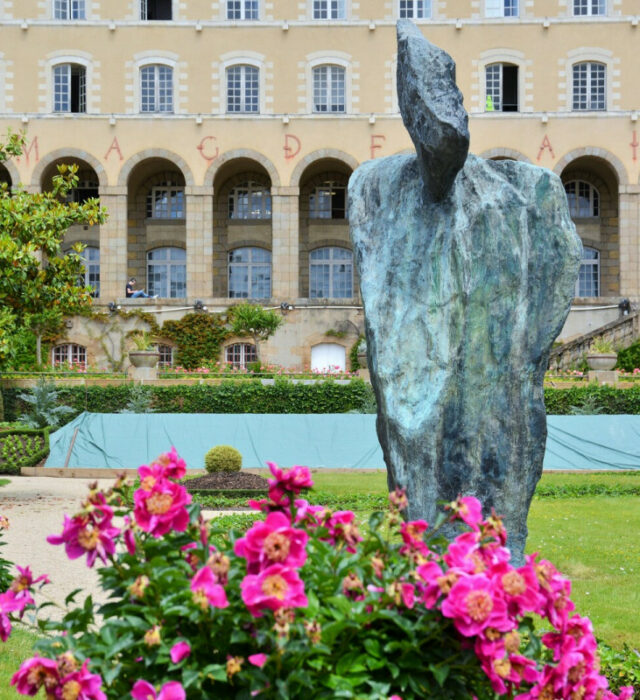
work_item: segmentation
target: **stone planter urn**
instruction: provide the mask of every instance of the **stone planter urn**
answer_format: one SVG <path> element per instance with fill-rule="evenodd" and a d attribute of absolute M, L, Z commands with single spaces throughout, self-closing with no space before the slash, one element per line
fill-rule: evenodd
<path fill-rule="evenodd" d="M 613 352 L 609 353 L 598 353 L 592 352 L 587 355 L 586 360 L 590 369 L 600 371 L 612 370 L 617 362 L 617 353 Z"/>
<path fill-rule="evenodd" d="M 368 369 L 367 346 L 366 341 L 362 340 L 359 345 L 357 353 L 357 358 L 361 369 Z"/>
<path fill-rule="evenodd" d="M 129 359 L 132 365 L 137 368 L 154 368 L 159 361 L 160 355 L 156 350 L 142 351 L 129 351 Z"/>

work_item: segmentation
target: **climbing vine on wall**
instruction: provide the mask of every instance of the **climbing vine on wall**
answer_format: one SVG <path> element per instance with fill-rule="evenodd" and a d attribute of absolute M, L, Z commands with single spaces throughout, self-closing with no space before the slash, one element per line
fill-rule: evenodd
<path fill-rule="evenodd" d="M 165 321 L 159 333 L 176 344 L 178 351 L 176 359 L 177 364 L 189 369 L 196 368 L 204 363 L 218 360 L 223 341 L 231 334 L 217 314 L 190 313 L 177 320 Z"/>
<path fill-rule="evenodd" d="M 349 352 L 350 366 L 351 371 L 354 372 L 360 369 L 360 363 L 358 359 L 358 355 L 359 347 L 361 343 L 364 339 L 364 335 L 360 334 L 358 338 L 351 348 Z"/>

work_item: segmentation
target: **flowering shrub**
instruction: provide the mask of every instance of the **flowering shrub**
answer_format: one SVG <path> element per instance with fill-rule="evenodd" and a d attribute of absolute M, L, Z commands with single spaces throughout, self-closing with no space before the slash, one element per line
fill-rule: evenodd
<path fill-rule="evenodd" d="M 135 493 L 133 513 L 121 505 L 126 487 L 122 478 L 106 494 L 93 488 L 77 515 L 65 517 L 62 534 L 48 538 L 54 544 L 63 544 L 71 557 L 86 556 L 87 565 L 106 562 L 99 570 L 102 586 L 110 595 L 108 602 L 96 609 L 90 598 L 81 606 L 72 606 L 61 621 L 40 623 L 48 638 L 36 642 L 37 655 L 24 663 L 11 680 L 19 693 L 33 695 L 43 686 L 48 698 L 95 700 L 118 698 L 177 700 L 188 698 L 360 698 L 406 700 L 413 698 L 493 698 L 499 695 L 520 700 L 602 700 L 633 697 L 629 687 L 614 696 L 600 672 L 591 621 L 576 614 L 570 596 L 571 584 L 551 563 L 532 554 L 519 569 L 510 565 L 504 526 L 495 513 L 483 520 L 480 503 L 474 498 L 457 498 L 431 528 L 425 521 L 402 522 L 400 515 L 408 503 L 402 490 L 390 494 L 390 511 L 371 515 L 366 532 L 361 532 L 351 511 L 331 512 L 300 497 L 313 483 L 305 466 L 283 470 L 272 464 L 268 498 L 250 504 L 263 515 L 245 533 L 227 532 L 204 520 L 179 481 L 186 468 L 174 449 L 149 466 L 139 467 L 140 487 Z M 0 612 L 7 621 L 33 603 L 29 589 L 37 582 L 26 569 L 0 598 Z M 450 545 L 439 537 L 438 528 L 447 520 L 459 521 L 462 532 Z M 538 632 L 540 618 L 548 631 Z"/>

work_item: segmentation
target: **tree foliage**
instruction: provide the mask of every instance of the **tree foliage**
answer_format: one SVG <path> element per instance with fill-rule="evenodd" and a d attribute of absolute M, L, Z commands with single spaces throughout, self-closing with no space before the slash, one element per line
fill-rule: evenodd
<path fill-rule="evenodd" d="M 18 185 L 11 190 L 5 183 L 0 185 L 0 364 L 9 364 L 15 351 L 14 333 L 21 328 L 31 329 L 39 340 L 45 333 L 58 331 L 64 316 L 75 313 L 91 305 L 91 288 L 80 285 L 80 277 L 83 271 L 82 244 L 74 244 L 70 253 L 63 255 L 61 248 L 65 234 L 70 226 L 100 224 L 106 220 L 106 210 L 100 207 L 98 199 L 90 199 L 83 203 L 66 201 L 68 193 L 78 184 L 77 166 L 60 165 L 49 192 L 30 193 Z M 9 132 L 4 142 L 0 142 L 0 162 L 21 155 L 25 144 L 25 136 Z"/>
<path fill-rule="evenodd" d="M 265 341 L 272 336 L 283 322 L 283 317 L 273 311 L 266 310 L 259 306 L 247 303 L 243 303 L 229 309 L 229 318 L 232 332 L 236 335 L 250 335 L 254 341 L 256 349 L 256 355 L 259 360 L 260 357 L 259 346 L 260 341 Z"/>

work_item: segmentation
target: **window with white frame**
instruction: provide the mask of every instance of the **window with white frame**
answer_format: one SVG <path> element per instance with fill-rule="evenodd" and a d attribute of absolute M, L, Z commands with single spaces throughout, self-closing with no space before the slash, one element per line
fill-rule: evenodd
<path fill-rule="evenodd" d="M 318 20 L 327 20 L 346 19 L 345 0 L 313 0 L 312 6 L 313 14 L 313 19 Z"/>
<path fill-rule="evenodd" d="M 326 247 L 310 251 L 310 267 L 309 298 L 351 298 L 353 294 L 353 256 L 351 251 L 341 247 Z"/>
<path fill-rule="evenodd" d="M 173 71 L 172 67 L 160 64 L 153 64 L 141 68 L 140 73 L 140 110 L 144 113 L 169 113 L 173 111 Z"/>
<path fill-rule="evenodd" d="M 606 14 L 606 4 L 607 0 L 573 0 L 573 16 L 597 16 Z"/>
<path fill-rule="evenodd" d="M 86 19 L 85 0 L 53 0 L 53 9 L 54 19 L 64 20 L 81 19 Z"/>
<path fill-rule="evenodd" d="M 346 219 L 347 195 L 347 187 L 343 183 L 331 180 L 327 180 L 315 187 L 311 193 L 309 199 L 309 217 L 312 219 Z"/>
<path fill-rule="evenodd" d="M 158 363 L 158 366 L 162 368 L 172 367 L 174 363 L 174 348 L 171 346 L 163 344 L 157 344 L 157 350 L 160 356 Z"/>
<path fill-rule="evenodd" d="M 147 274 L 148 294 L 165 298 L 186 298 L 186 252 L 183 248 L 171 247 L 153 249 L 147 255 Z"/>
<path fill-rule="evenodd" d="M 227 0 L 226 9 L 226 16 L 228 20 L 259 20 L 259 0 Z"/>
<path fill-rule="evenodd" d="M 573 110 L 606 110 L 606 65 L 598 62 L 581 62 L 572 66 L 573 86 L 573 93 L 572 106 Z"/>
<path fill-rule="evenodd" d="M 147 197 L 146 213 L 148 218 L 161 219 L 181 219 L 185 218 L 184 194 L 184 187 L 175 184 L 169 181 L 165 181 L 152 187 Z"/>
<path fill-rule="evenodd" d="M 140 16 L 141 20 L 149 21 L 158 20 L 163 20 L 167 21 L 172 19 L 172 0 L 140 0 Z"/>
<path fill-rule="evenodd" d="M 247 180 L 233 187 L 229 193 L 228 206 L 228 214 L 230 219 L 271 219 L 271 194 L 268 186 L 262 183 L 251 180 Z"/>
<path fill-rule="evenodd" d="M 485 66 L 485 111 L 490 111 L 513 112 L 518 111 L 518 66 L 504 63 L 495 63 Z"/>
<path fill-rule="evenodd" d="M 255 247 L 247 247 L 233 250 L 229 252 L 229 281 L 228 294 L 230 298 L 267 299 L 271 297 L 271 251 Z"/>
<path fill-rule="evenodd" d="M 420 19 L 429 19 L 431 16 L 431 0 L 399 0 L 399 18 Z"/>
<path fill-rule="evenodd" d="M 248 364 L 257 361 L 257 355 L 255 346 L 253 344 L 243 343 L 237 343 L 227 347 L 225 350 L 225 361 L 233 366 L 233 367 L 241 369 L 246 369 Z"/>
<path fill-rule="evenodd" d="M 346 368 L 346 349 L 342 346 L 335 343 L 323 343 L 311 347 L 311 368 L 312 372 L 321 373 L 325 374 L 330 373 L 344 372 Z"/>
<path fill-rule="evenodd" d="M 599 251 L 593 248 L 584 246 L 578 279 L 576 280 L 575 297 L 598 297 L 600 288 L 600 255 Z"/>
<path fill-rule="evenodd" d="M 584 181 L 567 181 L 564 186 L 568 202 L 570 214 L 572 218 L 596 218 L 600 216 L 599 195 L 598 190 L 590 184 Z"/>
<path fill-rule="evenodd" d="M 518 0 L 485 0 L 485 16 L 489 18 L 512 17 L 518 17 Z"/>
<path fill-rule="evenodd" d="M 52 362 L 53 366 L 62 368 L 67 367 L 77 367 L 82 369 L 86 369 L 86 347 L 72 343 L 68 343 L 55 346 L 52 350 Z"/>
<path fill-rule="evenodd" d="M 226 72 L 227 78 L 227 112 L 238 113 L 259 113 L 259 68 L 249 65 L 237 65 L 227 68 Z"/>
<path fill-rule="evenodd" d="M 313 68 L 313 112 L 320 113 L 342 113 L 346 112 L 346 82 L 345 78 L 346 74 L 345 68 L 337 65 L 323 65 Z"/>
<path fill-rule="evenodd" d="M 53 67 L 53 111 L 67 113 L 82 113 L 86 112 L 86 70 L 84 66 L 76 64 L 60 64 Z"/>
<path fill-rule="evenodd" d="M 97 299 L 100 295 L 100 252 L 99 247 L 93 246 L 87 246 L 81 253 L 84 267 L 84 271 L 81 282 L 84 286 L 88 286 L 93 289 L 92 296 Z"/>

